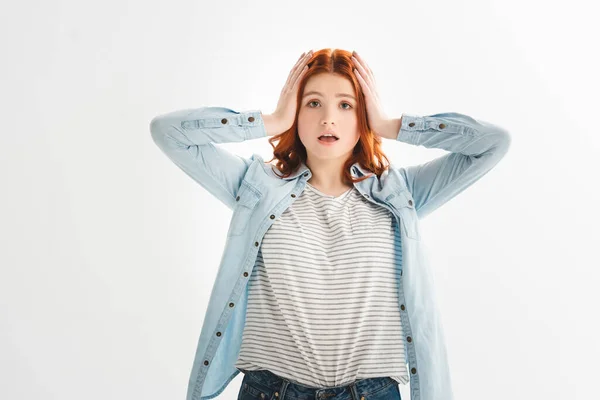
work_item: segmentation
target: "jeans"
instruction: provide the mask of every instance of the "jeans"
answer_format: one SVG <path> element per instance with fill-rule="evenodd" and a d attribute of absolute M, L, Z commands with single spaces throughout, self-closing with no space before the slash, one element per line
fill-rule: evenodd
<path fill-rule="evenodd" d="M 347 385 L 330 388 L 315 388 L 294 383 L 267 370 L 249 371 L 239 369 L 245 374 L 236 400 L 401 400 L 398 382 L 390 377 L 381 377 L 361 379 Z"/>

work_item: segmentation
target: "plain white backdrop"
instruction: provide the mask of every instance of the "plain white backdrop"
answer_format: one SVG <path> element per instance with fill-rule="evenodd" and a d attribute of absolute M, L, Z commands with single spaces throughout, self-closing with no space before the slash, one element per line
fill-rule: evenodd
<path fill-rule="evenodd" d="M 580 0 L 566 2 L 488 0 L 347 2 L 203 1 L 31 2 L 4 8 L 0 18 L 2 129 L 1 141 L 0 364 L 0 399 L 88 400 L 163 399 L 184 400 L 197 342 L 232 212 L 172 164 L 152 141 L 148 125 L 154 116 L 179 109 L 212 106 L 272 113 L 290 70 L 302 52 L 327 47 L 358 51 L 374 72 L 385 111 L 392 118 L 405 112 L 423 115 L 454 111 L 503 126 L 513 135 L 510 152 L 489 174 L 422 221 L 422 232 L 435 272 L 457 400 L 566 398 L 583 400 L 598 397 L 600 268 L 598 223 L 600 128 L 597 36 L 599 32 L 594 4 Z M 384 151 L 396 164 L 415 165 L 445 153 L 384 139 Z M 266 138 L 223 146 L 247 158 L 255 152 L 270 160 L 273 151 Z M 235 400 L 243 375 L 239 374 L 219 398 Z M 402 399 L 409 399 L 407 388 L 401 387 Z"/>

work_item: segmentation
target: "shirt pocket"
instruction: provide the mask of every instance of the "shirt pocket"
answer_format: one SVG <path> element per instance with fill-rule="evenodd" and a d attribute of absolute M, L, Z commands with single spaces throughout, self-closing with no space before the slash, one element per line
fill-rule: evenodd
<path fill-rule="evenodd" d="M 400 220 L 401 226 L 406 236 L 412 239 L 420 240 L 420 236 L 417 218 L 418 218 L 414 207 L 414 201 L 409 191 L 407 190 L 400 190 L 391 194 L 386 198 L 386 202 L 394 209 L 399 216 Z"/>
<path fill-rule="evenodd" d="M 233 214 L 231 220 L 229 230 L 227 236 L 237 236 L 242 234 L 246 229 L 255 210 L 257 204 L 260 198 L 260 194 L 249 184 L 243 180 L 236 196 L 236 204 L 233 210 Z"/>

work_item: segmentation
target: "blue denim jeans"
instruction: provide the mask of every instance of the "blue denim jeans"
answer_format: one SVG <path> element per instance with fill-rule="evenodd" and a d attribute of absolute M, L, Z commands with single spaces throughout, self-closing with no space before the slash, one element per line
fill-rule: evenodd
<path fill-rule="evenodd" d="M 382 377 L 361 379 L 347 385 L 327 388 L 315 388 L 294 383 L 267 370 L 251 371 L 241 370 L 244 374 L 237 400 L 401 400 L 398 382 L 390 377 Z"/>

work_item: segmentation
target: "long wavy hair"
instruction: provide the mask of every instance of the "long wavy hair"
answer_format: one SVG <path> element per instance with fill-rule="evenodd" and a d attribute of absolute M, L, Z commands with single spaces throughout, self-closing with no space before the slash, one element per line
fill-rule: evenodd
<path fill-rule="evenodd" d="M 308 63 L 308 69 L 299 83 L 297 98 L 297 106 L 295 119 L 293 125 L 286 131 L 272 137 L 268 140 L 272 147 L 274 156 L 268 163 L 277 158 L 276 168 L 282 173 L 282 177 L 288 177 L 300 166 L 301 162 L 306 163 L 307 157 L 306 149 L 299 137 L 297 129 L 299 112 L 302 105 L 302 98 L 307 81 L 314 75 L 325 73 L 336 74 L 349 80 L 353 86 L 358 105 L 356 109 L 358 128 L 360 137 L 351 155 L 344 164 L 343 179 L 347 185 L 367 179 L 371 174 L 355 180 L 350 173 L 350 168 L 354 163 L 358 162 L 362 168 L 370 171 L 379 177 L 389 167 L 389 160 L 381 149 L 381 138 L 368 126 L 365 98 L 358 80 L 353 72 L 354 64 L 351 59 L 352 53 L 345 50 L 328 48 L 315 51 Z M 382 164 L 384 159 L 387 164 Z M 275 146 L 274 142 L 278 142 Z"/>

